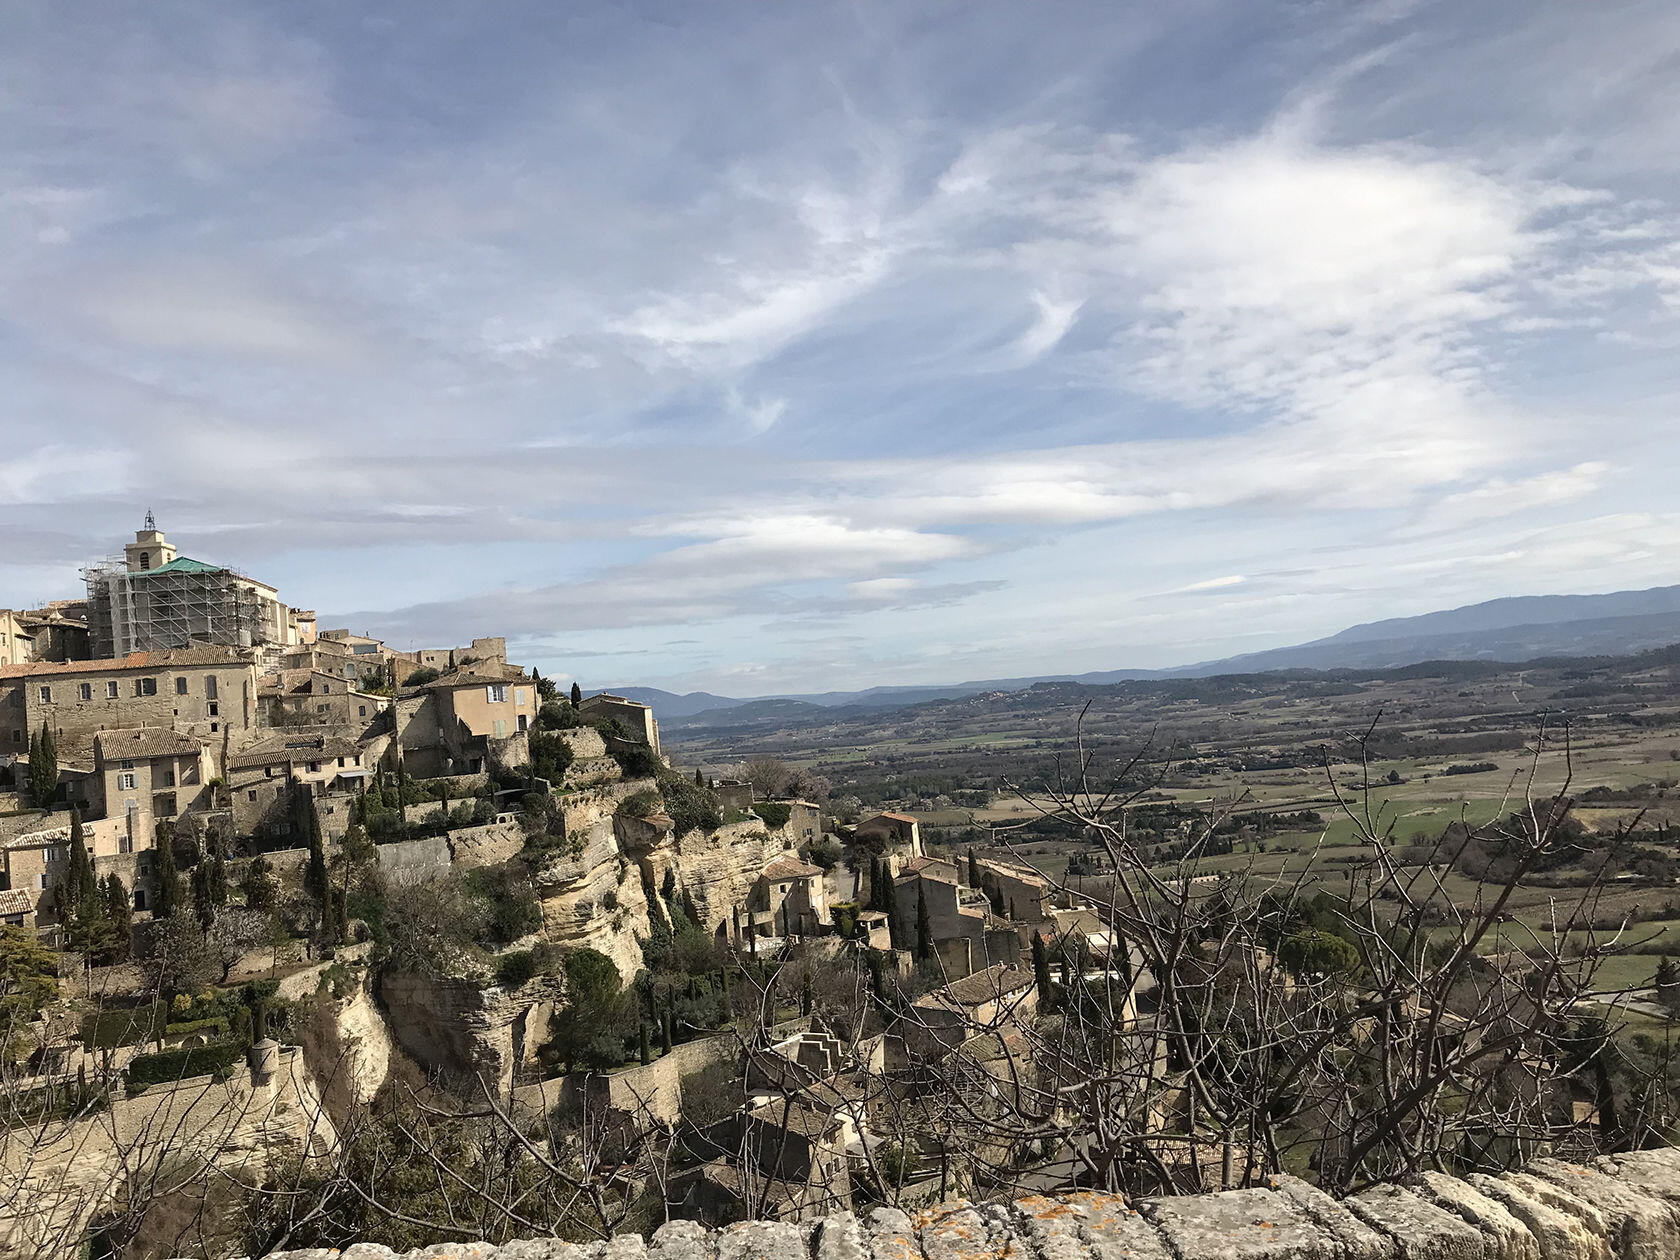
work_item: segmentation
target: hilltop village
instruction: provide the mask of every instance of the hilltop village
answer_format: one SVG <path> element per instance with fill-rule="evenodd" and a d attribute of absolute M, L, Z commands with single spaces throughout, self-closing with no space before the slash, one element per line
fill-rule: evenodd
<path fill-rule="evenodd" d="M 916 818 L 891 811 L 842 825 L 826 810 L 822 784 L 785 767 L 674 767 L 662 752 L 657 716 L 639 702 L 553 682 L 509 659 L 502 637 L 412 652 L 317 620 L 253 577 L 186 555 L 149 518 L 120 556 L 87 569 L 85 597 L 0 614 L 0 916 L 7 957 L 4 1069 L 17 1109 L 0 1165 L 9 1181 L 4 1239 L 28 1254 L 46 1254 L 114 1215 L 140 1231 L 133 1169 L 190 1157 L 257 1185 L 282 1161 L 339 1141 L 394 1089 L 551 1121 L 550 1153 L 594 1127 L 618 1171 L 603 1181 L 624 1219 L 803 1217 L 877 1199 L 944 1196 L 1015 1152 L 963 1150 L 909 1091 L 879 1092 L 884 1075 L 986 1043 L 988 1060 L 1013 1063 L 1056 959 L 1109 977 L 1104 923 L 1025 865 L 925 852 Z M 623 1171 L 652 1156 L 660 1177 Z M 915 1018 L 882 1020 L 896 1003 Z"/>

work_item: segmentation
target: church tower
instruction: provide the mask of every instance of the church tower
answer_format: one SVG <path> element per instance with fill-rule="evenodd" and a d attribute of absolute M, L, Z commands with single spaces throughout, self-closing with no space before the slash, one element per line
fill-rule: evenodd
<path fill-rule="evenodd" d="M 136 542 L 125 546 L 126 568 L 129 573 L 159 568 L 176 558 L 177 550 L 157 528 L 153 514 L 148 510 L 145 519 L 144 528 L 136 532 Z"/>

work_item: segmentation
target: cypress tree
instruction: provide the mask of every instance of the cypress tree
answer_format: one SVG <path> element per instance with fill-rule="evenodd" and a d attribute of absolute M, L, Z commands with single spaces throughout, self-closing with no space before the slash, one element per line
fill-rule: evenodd
<path fill-rule="evenodd" d="M 575 710 L 581 703 L 582 697 L 581 687 L 578 682 L 574 680 L 571 689 L 570 696 L 572 704 Z"/>
<path fill-rule="evenodd" d="M 61 886 L 63 897 L 61 916 L 68 921 L 73 921 L 76 932 L 87 934 L 101 915 L 97 880 L 85 842 L 85 833 L 79 809 L 73 805 L 71 809 L 69 866 L 65 883 Z"/>
<path fill-rule="evenodd" d="M 1051 1008 L 1053 1001 L 1052 982 L 1047 949 L 1041 934 L 1035 930 L 1032 940 L 1032 956 L 1033 968 L 1040 1007 L 1047 1011 Z"/>
<path fill-rule="evenodd" d="M 156 836 L 156 867 L 154 879 L 155 889 L 153 910 L 155 919 L 169 918 L 179 907 L 181 893 L 174 854 L 173 831 L 171 827 L 159 827 Z"/>
<path fill-rule="evenodd" d="M 110 927 L 108 953 L 110 962 L 124 962 L 129 956 L 132 944 L 132 910 L 128 891 L 119 875 L 113 871 L 106 876 L 102 886 L 102 896 L 104 916 Z"/>
<path fill-rule="evenodd" d="M 979 889 L 982 885 L 982 877 L 974 849 L 970 847 L 967 858 L 968 878 L 970 887 Z"/>
<path fill-rule="evenodd" d="M 194 866 L 191 879 L 194 910 L 202 932 L 208 934 L 214 926 L 216 909 L 209 886 L 211 871 L 211 859 L 204 857 Z"/>
<path fill-rule="evenodd" d="M 932 956 L 933 944 L 931 921 L 924 891 L 919 881 L 916 923 L 916 952 L 919 959 L 925 960 Z"/>
<path fill-rule="evenodd" d="M 671 1009 L 668 1005 L 663 1014 L 661 1025 L 661 1045 L 663 1053 L 668 1054 L 672 1051 L 674 1040 L 674 1017 Z"/>
<path fill-rule="evenodd" d="M 705 780 L 700 768 L 697 766 L 694 775 L 694 780 L 697 787 L 705 788 Z"/>
<path fill-rule="evenodd" d="M 44 719 L 39 732 L 30 739 L 30 762 L 26 781 L 28 785 L 33 803 L 40 808 L 48 808 L 56 791 L 59 780 L 59 772 L 55 740 Z"/>
<path fill-rule="evenodd" d="M 641 1064 L 645 1066 L 651 1063 L 651 1049 L 648 1025 L 644 1020 L 638 1024 L 639 1055 Z"/>
<path fill-rule="evenodd" d="M 331 889 L 318 813 L 306 787 L 299 785 L 300 808 L 303 812 L 308 848 L 308 859 L 304 877 L 304 889 L 317 902 L 322 930 L 328 929 L 331 923 L 330 906 Z"/>
<path fill-rule="evenodd" d="M 801 1014 L 807 1016 L 812 1014 L 814 1007 L 814 982 L 812 972 L 807 968 L 802 976 L 800 1006 Z"/>

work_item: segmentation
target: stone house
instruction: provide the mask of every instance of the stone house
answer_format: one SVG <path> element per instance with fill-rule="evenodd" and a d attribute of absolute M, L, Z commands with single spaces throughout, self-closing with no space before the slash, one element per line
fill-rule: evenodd
<path fill-rule="evenodd" d="M 1001 907 L 1001 914 L 1016 923 L 1028 925 L 1040 924 L 1051 917 L 1054 889 L 1050 881 L 1030 867 L 1021 864 L 980 858 L 977 863 L 980 872 L 982 888 L 992 900 L 994 908 Z"/>
<path fill-rule="evenodd" d="M 35 658 L 35 637 L 32 629 L 17 610 L 0 609 L 0 667 L 27 663 Z"/>
<path fill-rule="evenodd" d="M 31 912 L 39 926 L 55 926 L 58 921 L 54 891 L 68 874 L 72 825 L 67 814 L 61 813 L 29 831 L 5 841 L 0 851 L 0 888 L 23 894 L 31 903 Z M 148 814 L 137 819 L 117 818 L 83 820 L 83 838 L 97 878 L 115 872 L 132 891 L 136 911 L 148 910 L 153 849 L 153 827 Z"/>
<path fill-rule="evenodd" d="M 392 704 L 390 697 L 370 694 L 359 689 L 358 684 L 338 675 L 313 668 L 281 669 L 263 677 L 259 684 L 259 697 L 266 724 L 277 727 L 307 725 L 366 726 Z"/>
<path fill-rule="evenodd" d="M 911 815 L 893 812 L 884 812 L 858 823 L 854 829 L 855 840 L 881 848 L 896 871 L 902 861 L 923 856 L 918 820 Z"/>
<path fill-rule="evenodd" d="M 365 789 L 373 759 L 371 752 L 344 733 L 278 733 L 229 758 L 227 783 L 236 833 L 285 846 L 302 843 L 299 790 L 306 791 L 318 812 L 324 837 L 340 840 L 348 829 L 352 802 Z"/>
<path fill-rule="evenodd" d="M 953 862 L 918 856 L 907 861 L 893 881 L 894 901 L 901 942 L 915 942 L 920 901 L 926 900 L 933 944 L 947 975 L 964 976 L 996 963 L 1012 963 L 1019 958 L 1019 939 L 1014 930 L 994 916 L 984 892 L 960 885 Z"/>
<path fill-rule="evenodd" d="M 53 732 L 61 760 L 76 761 L 90 758 L 94 736 L 101 731 L 160 726 L 186 734 L 215 749 L 238 744 L 256 721 L 257 678 L 253 653 L 224 647 L 198 646 L 185 649 L 134 653 L 121 659 L 31 663 L 0 667 L 0 758 L 26 757 L 30 735 L 45 725 Z"/>
<path fill-rule="evenodd" d="M 396 705 L 396 740 L 409 773 L 420 778 L 483 773 L 492 766 L 521 766 L 529 763 L 529 733 L 539 705 L 534 681 L 516 667 L 492 663 L 451 673 L 418 687 L 400 690 Z"/>
<path fill-rule="evenodd" d="M 212 763 L 206 750 L 197 740 L 165 728 L 150 727 L 98 732 L 94 742 L 94 789 L 99 817 L 120 821 L 137 849 L 153 848 L 151 837 L 156 820 L 174 820 L 185 813 L 209 806 Z"/>
<path fill-rule="evenodd" d="M 670 1196 L 681 1205 L 680 1215 L 705 1222 L 726 1222 L 748 1217 L 772 1220 L 802 1220 L 851 1207 L 851 1185 L 846 1146 L 858 1136 L 845 1114 L 791 1099 L 772 1097 L 704 1130 L 692 1140 L 697 1153 L 714 1157 L 674 1179 Z"/>
<path fill-rule="evenodd" d="M 800 799 L 792 799 L 782 802 L 790 808 L 790 814 L 783 833 L 792 837 L 795 848 L 804 849 L 821 838 L 823 833 L 821 808 L 817 805 Z"/>
<path fill-rule="evenodd" d="M 941 1057 L 974 1036 L 1005 1033 L 1016 1023 L 1032 1018 L 1037 1012 L 1038 992 L 1032 970 L 1000 963 L 952 982 L 914 1001 L 909 1019 L 905 1021 L 904 1045 L 913 1058 Z"/>
<path fill-rule="evenodd" d="M 411 655 L 416 668 L 429 668 L 447 671 L 475 665 L 507 665 L 505 637 L 494 636 L 474 638 L 468 647 L 460 648 L 421 649 Z"/>
<path fill-rule="evenodd" d="M 35 901 L 21 889 L 0 889 L 0 925 L 23 928 L 34 928 L 36 924 Z"/>
<path fill-rule="evenodd" d="M 752 784 L 736 780 L 722 780 L 714 784 L 712 789 L 718 800 L 721 811 L 728 812 L 746 813 L 754 803 L 755 796 Z"/>
<path fill-rule="evenodd" d="M 648 745 L 657 756 L 660 752 L 658 723 L 649 706 L 623 697 L 604 692 L 582 699 L 578 709 L 580 716 L 589 721 L 615 719 L 623 725 L 632 737 Z"/>
<path fill-rule="evenodd" d="M 777 858 L 765 867 L 750 893 L 747 911 L 747 925 L 752 934 L 764 937 L 808 936 L 820 934 L 829 927 L 829 912 L 825 880 L 821 869 L 788 854 Z"/>

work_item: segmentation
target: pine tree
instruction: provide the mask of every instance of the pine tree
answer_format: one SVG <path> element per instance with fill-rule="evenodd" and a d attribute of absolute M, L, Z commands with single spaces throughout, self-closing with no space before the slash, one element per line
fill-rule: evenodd
<path fill-rule="evenodd" d="M 571 688 L 570 696 L 572 704 L 575 710 L 580 705 L 583 698 L 581 688 L 578 682 L 574 681 Z"/>
<path fill-rule="evenodd" d="M 115 963 L 125 962 L 130 954 L 132 943 L 132 909 L 128 890 L 119 875 L 113 871 L 106 876 L 101 891 L 105 919 L 109 925 L 108 961 Z"/>
<path fill-rule="evenodd" d="M 1032 958 L 1034 975 L 1041 1009 L 1047 1011 L 1051 1009 L 1053 1002 L 1052 983 L 1047 948 L 1041 934 L 1035 931 L 1032 940 Z"/>
<path fill-rule="evenodd" d="M 180 903 L 181 893 L 174 853 L 173 830 L 167 826 L 159 826 L 156 835 L 156 865 L 154 879 L 153 913 L 156 919 L 166 919 L 175 913 Z"/>
<path fill-rule="evenodd" d="M 918 891 L 916 925 L 916 954 L 919 959 L 926 960 L 932 956 L 933 944 L 931 921 L 923 887 L 918 881 Z"/>
<path fill-rule="evenodd" d="M 982 885 L 981 872 L 974 849 L 971 847 L 968 852 L 967 861 L 969 887 L 979 889 Z"/>

